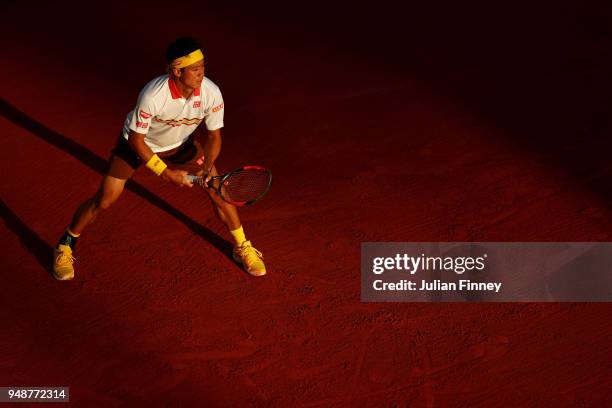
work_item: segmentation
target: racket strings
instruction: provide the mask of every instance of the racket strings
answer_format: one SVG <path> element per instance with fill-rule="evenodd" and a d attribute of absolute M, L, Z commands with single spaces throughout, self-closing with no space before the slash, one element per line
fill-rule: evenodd
<path fill-rule="evenodd" d="M 233 174 L 225 181 L 222 190 L 222 194 L 227 197 L 230 201 L 237 202 L 247 202 L 258 199 L 260 197 L 265 194 L 270 184 L 270 175 L 268 171 L 264 170 L 245 170 Z"/>

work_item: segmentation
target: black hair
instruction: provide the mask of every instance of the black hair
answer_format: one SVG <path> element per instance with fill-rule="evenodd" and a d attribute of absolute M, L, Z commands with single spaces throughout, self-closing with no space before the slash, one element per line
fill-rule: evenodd
<path fill-rule="evenodd" d="M 201 48 L 201 45 L 195 40 L 191 38 L 187 37 L 178 38 L 169 45 L 166 52 L 166 60 L 169 65 L 176 59 L 184 56 L 189 54 L 194 51 Z"/>

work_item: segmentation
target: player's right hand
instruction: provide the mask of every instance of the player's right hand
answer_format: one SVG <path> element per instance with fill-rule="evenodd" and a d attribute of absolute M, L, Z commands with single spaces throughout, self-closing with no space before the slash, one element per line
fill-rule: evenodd
<path fill-rule="evenodd" d="M 192 182 L 187 178 L 188 172 L 181 170 L 174 170 L 167 168 L 161 173 L 161 177 L 165 180 L 170 182 L 175 185 L 180 187 L 184 186 L 193 187 Z"/>

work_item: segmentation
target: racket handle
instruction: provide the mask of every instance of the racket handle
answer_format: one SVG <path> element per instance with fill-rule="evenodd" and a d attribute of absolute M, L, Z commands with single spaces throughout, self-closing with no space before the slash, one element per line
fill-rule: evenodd
<path fill-rule="evenodd" d="M 203 181 L 203 177 L 202 176 L 198 176 L 189 174 L 186 176 L 188 180 L 194 184 L 196 184 L 201 185 Z M 217 178 L 221 178 L 218 176 L 213 176 L 209 181 L 207 187 L 212 187 L 212 181 Z"/>
<path fill-rule="evenodd" d="M 198 184 L 199 180 L 201 180 L 201 176 L 197 176 L 189 174 L 186 176 L 188 180 L 194 184 Z"/>

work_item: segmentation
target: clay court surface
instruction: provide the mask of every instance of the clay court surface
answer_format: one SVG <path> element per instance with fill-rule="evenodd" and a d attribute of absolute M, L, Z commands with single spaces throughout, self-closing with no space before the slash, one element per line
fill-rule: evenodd
<path fill-rule="evenodd" d="M 0 299 L 0 386 L 69 386 L 72 406 L 392 406 L 407 407 L 538 406 L 611 406 L 612 309 L 609 304 L 544 303 L 482 304 L 366 304 L 360 302 L 360 242 L 374 241 L 612 241 L 611 91 L 612 43 L 607 9 L 593 6 L 520 5 L 501 10 L 482 0 L 468 7 L 448 2 L 427 6 L 353 4 L 349 6 L 222 5 L 148 3 L 77 6 L 12 2 L 1 11 L 2 95 L 0 124 L 2 245 Z M 58 283 L 50 275 L 52 249 L 78 204 L 96 191 L 105 163 L 124 120 L 144 84 L 164 71 L 163 52 L 174 36 L 187 34 L 202 40 L 207 58 L 207 75 L 222 89 L 226 107 L 223 151 L 216 164 L 223 172 L 244 164 L 261 164 L 275 172 L 274 186 L 266 199 L 240 212 L 248 236 L 265 255 L 269 275 L 253 279 L 231 260 L 231 241 L 201 191 L 176 188 L 141 168 L 118 202 L 85 231 L 77 247 L 76 279 Z"/>

